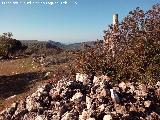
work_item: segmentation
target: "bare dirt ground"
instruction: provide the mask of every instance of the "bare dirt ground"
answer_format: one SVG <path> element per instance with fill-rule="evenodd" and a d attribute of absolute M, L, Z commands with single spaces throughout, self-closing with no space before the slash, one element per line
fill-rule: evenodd
<path fill-rule="evenodd" d="M 39 84 L 39 83 L 45 79 L 44 76 L 46 72 L 41 66 L 36 63 L 32 63 L 32 59 L 30 58 L 24 58 L 22 59 L 8 60 L 0 61 L 0 111 L 9 105 L 15 100 L 24 98 L 28 94 L 36 88 Z M 6 99 L 9 97 L 14 95 L 16 95 L 17 96 L 11 99 Z"/>
<path fill-rule="evenodd" d="M 35 72 L 40 70 L 40 69 L 39 67 L 35 67 L 39 65 L 35 63 L 32 64 L 32 59 L 30 58 L 24 58 L 22 59 L 6 60 L 0 61 L 0 73 L 1 77 L 3 75 L 11 75 L 24 73 L 31 72 Z"/>

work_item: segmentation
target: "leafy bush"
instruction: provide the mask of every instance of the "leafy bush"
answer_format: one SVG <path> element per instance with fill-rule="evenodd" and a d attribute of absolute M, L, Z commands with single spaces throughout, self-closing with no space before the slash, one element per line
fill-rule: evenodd
<path fill-rule="evenodd" d="M 104 51 L 102 53 L 103 46 L 101 45 L 91 50 L 90 48 L 89 50 L 82 53 L 79 62 L 77 62 L 77 69 L 81 69 L 87 73 L 87 72 L 94 71 L 98 73 L 105 73 L 109 75 L 114 75 L 114 79 L 119 81 L 122 80 L 132 80 L 137 81 L 139 80 L 143 82 L 154 82 L 160 80 L 160 39 L 160 4 L 157 4 L 152 7 L 152 9 L 145 12 L 139 8 L 137 8 L 129 13 L 129 15 L 122 20 L 119 24 L 118 32 L 116 33 L 113 32 L 113 25 L 110 25 L 108 30 L 106 32 L 105 30 L 105 35 L 104 37 L 105 41 L 109 40 L 108 44 L 104 43 L 104 47 L 105 47 Z M 112 49 L 111 48 L 112 43 L 114 45 Z M 100 50 L 101 51 L 97 52 L 99 48 Z"/>
<path fill-rule="evenodd" d="M 26 49 L 27 47 L 26 46 L 22 46 L 21 42 L 15 39 L 11 38 L 13 36 L 12 33 L 8 32 L 9 33 L 2 33 L 4 34 L 0 36 L 0 56 L 4 56 L 8 58 L 8 57 L 12 56 L 17 52 L 21 50 L 22 51 Z"/>

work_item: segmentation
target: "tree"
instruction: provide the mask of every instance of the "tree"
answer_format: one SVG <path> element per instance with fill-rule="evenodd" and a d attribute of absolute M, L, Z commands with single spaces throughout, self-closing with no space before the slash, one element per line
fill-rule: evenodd
<path fill-rule="evenodd" d="M 150 10 L 146 11 L 146 12 L 140 9 L 139 7 L 134 10 L 129 12 L 128 16 L 125 17 L 119 24 L 118 32 L 114 33 L 113 29 L 113 25 L 111 24 L 108 29 L 103 32 L 105 33 L 104 40 L 106 41 L 104 46 L 105 50 L 103 51 L 97 52 L 98 47 L 97 47 L 93 50 L 87 51 L 84 53 L 80 55 L 80 59 L 77 64 L 78 71 L 82 69 L 87 72 L 93 70 L 104 73 L 108 75 L 114 75 L 114 79 L 118 81 L 123 80 L 129 80 L 147 82 L 152 82 L 152 83 L 160 80 L 160 24 L 160 4 L 155 4 Z M 114 53 L 115 53 L 113 57 L 113 52 L 111 52 L 111 46 L 113 46 Z"/>
<path fill-rule="evenodd" d="M 13 36 L 11 32 L 7 32 L 9 33 L 2 33 L 4 34 L 0 36 L 0 55 L 5 57 L 8 58 L 12 56 L 17 52 L 21 50 L 25 50 L 26 48 L 26 46 L 23 46 L 20 41 L 16 40 L 17 39 L 10 38 Z"/>
<path fill-rule="evenodd" d="M 129 12 L 129 15 L 125 17 L 121 23 L 119 23 L 119 30 L 116 36 L 111 33 L 113 33 L 113 29 L 108 30 L 105 35 L 105 38 L 109 38 L 113 40 L 115 45 L 114 49 L 116 54 L 115 55 L 114 59 L 110 59 L 110 62 L 107 64 L 112 64 L 113 67 L 116 68 L 118 74 L 117 78 L 120 79 L 126 79 L 124 80 L 130 79 L 146 81 L 155 81 L 160 80 L 159 78 L 160 74 L 160 63 L 157 61 L 160 61 L 160 15 L 159 17 L 160 9 L 160 4 L 156 4 L 149 10 L 145 12 L 138 7 L 134 10 Z M 109 59 L 109 54 L 106 49 L 108 58 L 106 59 Z"/>

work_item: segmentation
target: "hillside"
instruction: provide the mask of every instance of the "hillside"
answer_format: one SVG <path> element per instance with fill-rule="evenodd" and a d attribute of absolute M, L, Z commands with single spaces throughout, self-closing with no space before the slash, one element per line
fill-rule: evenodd
<path fill-rule="evenodd" d="M 29 47 L 33 45 L 38 45 L 44 47 L 47 45 L 53 46 L 51 47 L 54 48 L 58 48 L 56 49 L 60 48 L 58 49 L 69 50 L 75 51 L 80 50 L 84 50 L 86 45 L 92 47 L 94 47 L 95 43 L 99 41 L 91 41 L 83 42 L 68 44 L 63 44 L 63 43 L 50 40 L 46 41 L 31 40 L 21 40 L 22 44 L 29 46 Z"/>
<path fill-rule="evenodd" d="M 96 41 L 87 41 L 89 42 L 84 42 L 71 44 L 67 45 L 64 46 L 64 49 L 69 50 L 76 50 L 74 51 L 79 50 L 84 50 L 85 48 L 84 49 L 85 45 L 87 45 L 93 47 Z"/>
<path fill-rule="evenodd" d="M 29 47 L 23 51 L 12 48 L 18 48 L 11 44 L 10 40 L 13 40 L 9 33 L 9 37 L 6 32 L 0 37 L 2 49 L 1 50 L 4 55 L 10 53 L 12 57 L 8 56 L 8 59 L 0 59 L 0 112 L 0 119 L 5 120 L 79 120 L 132 120 L 160 120 L 160 47 L 160 19 L 159 15 L 160 11 L 160 4 L 155 4 L 150 10 L 146 11 L 141 10 L 139 7 L 132 11 L 121 21 L 116 20 L 115 25 L 111 24 L 104 32 L 104 40 L 93 41 L 71 44 L 67 45 L 57 42 L 51 40 L 47 41 L 39 41 L 35 40 L 31 41 L 23 41 L 23 44 Z"/>

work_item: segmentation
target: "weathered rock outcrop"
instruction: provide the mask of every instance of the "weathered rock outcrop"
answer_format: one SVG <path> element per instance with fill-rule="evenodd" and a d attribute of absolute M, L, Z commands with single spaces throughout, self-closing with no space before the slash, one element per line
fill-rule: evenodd
<path fill-rule="evenodd" d="M 153 86 L 137 83 L 133 83 L 127 82 L 129 83 L 122 82 L 118 84 L 113 84 L 109 77 L 103 75 L 99 77 L 94 76 L 93 79 L 89 78 L 87 74 L 77 74 L 75 80 L 69 81 L 61 80 L 56 84 L 49 83 L 37 89 L 37 91 L 31 95 L 25 98 L 24 100 L 13 103 L 11 107 L 5 110 L 0 113 L 0 120 L 115 120 L 119 119 L 126 120 L 160 120 L 160 82 Z"/>

